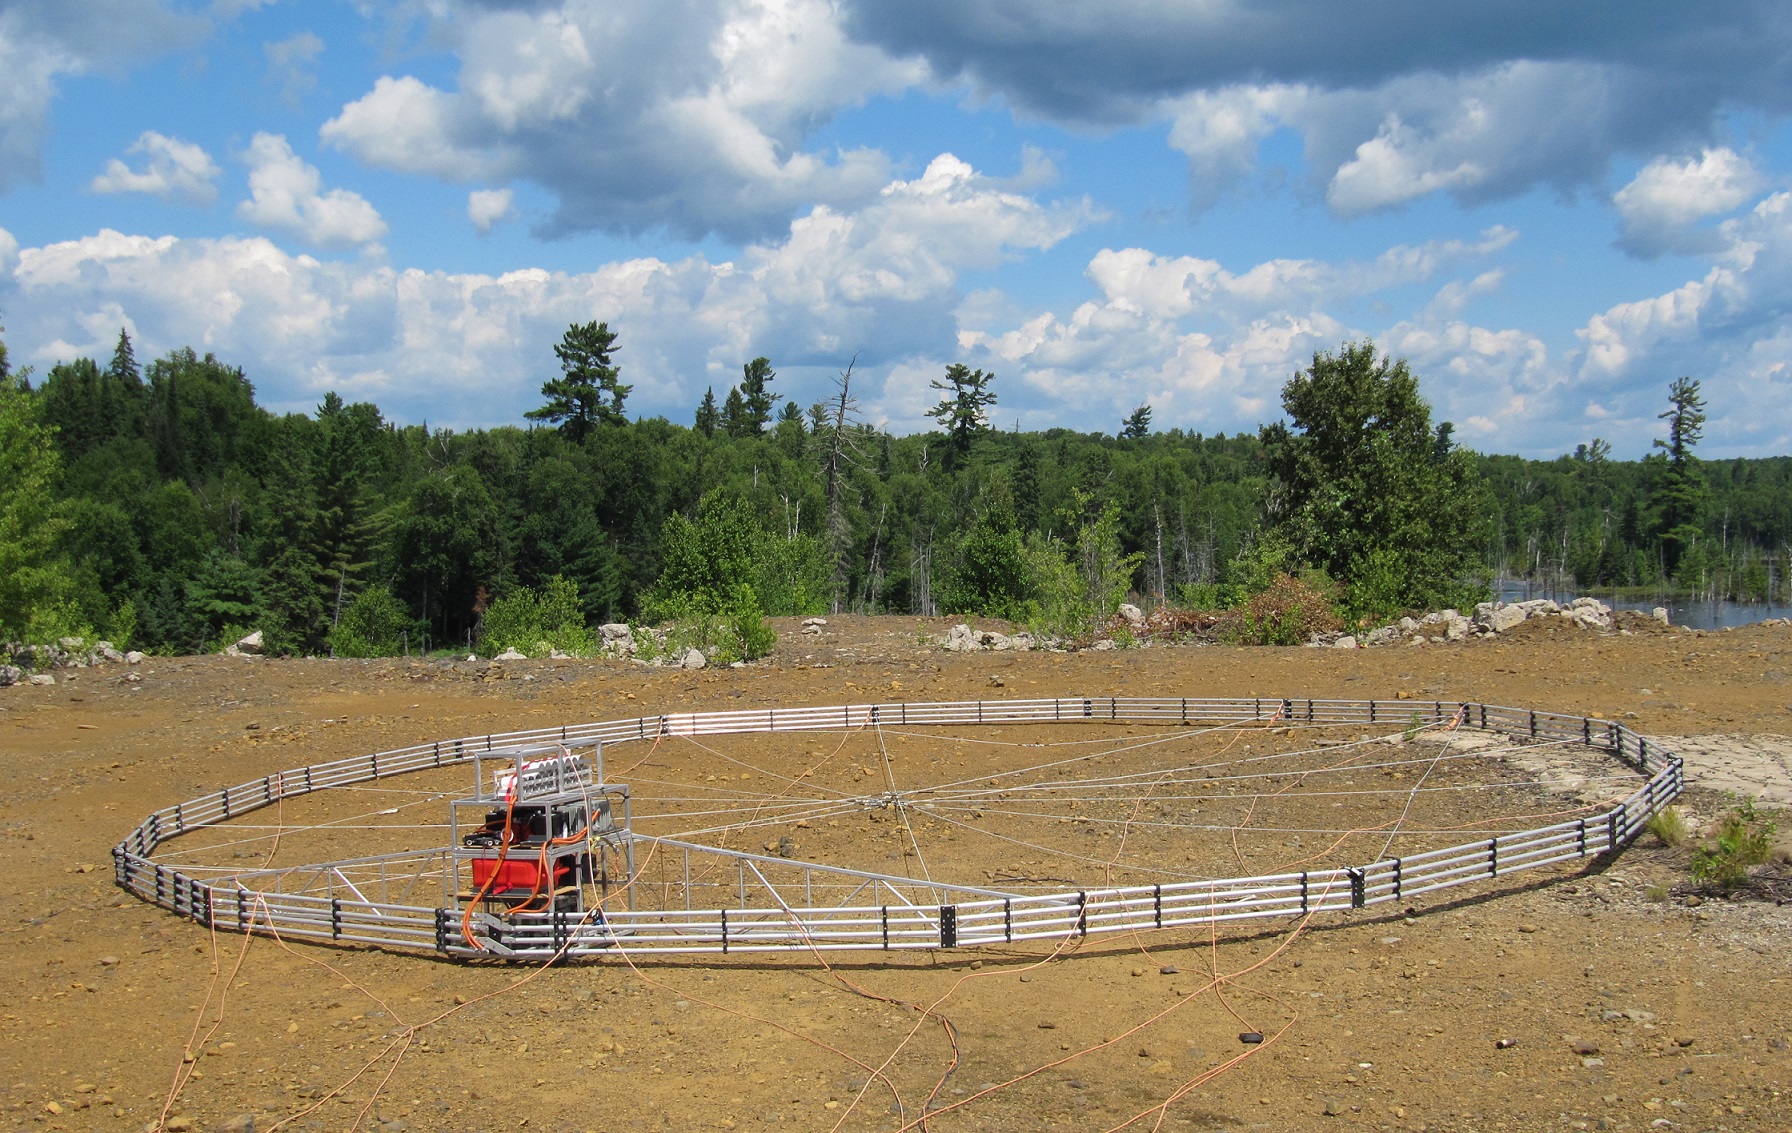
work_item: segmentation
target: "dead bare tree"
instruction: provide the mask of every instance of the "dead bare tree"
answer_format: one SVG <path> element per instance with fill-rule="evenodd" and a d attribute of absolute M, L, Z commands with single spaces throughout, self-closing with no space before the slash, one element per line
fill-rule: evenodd
<path fill-rule="evenodd" d="M 840 614 L 845 599 L 847 574 L 850 562 L 850 531 L 845 512 L 846 476 L 850 469 L 860 466 L 861 455 L 854 432 L 858 421 L 858 403 L 849 391 L 856 360 L 856 353 L 847 367 L 835 381 L 838 394 L 828 403 L 827 424 L 828 435 L 824 442 L 823 458 L 826 494 L 828 551 L 831 569 L 831 613 Z"/>

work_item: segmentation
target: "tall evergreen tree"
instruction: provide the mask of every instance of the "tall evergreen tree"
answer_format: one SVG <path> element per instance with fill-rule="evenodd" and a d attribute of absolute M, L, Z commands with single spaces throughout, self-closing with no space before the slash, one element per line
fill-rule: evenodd
<path fill-rule="evenodd" d="M 697 431 L 707 438 L 713 437 L 720 421 L 720 415 L 712 387 L 707 388 L 703 399 L 696 411 L 694 426 Z"/>
<path fill-rule="evenodd" d="M 626 424 L 623 405 L 633 386 L 618 383 L 618 370 L 611 361 L 617 335 L 603 321 L 571 325 L 554 349 L 562 365 L 562 376 L 543 383 L 542 392 L 548 404 L 524 414 L 528 419 L 552 421 L 574 444 L 580 444 L 597 424 Z"/>
<path fill-rule="evenodd" d="M 761 356 L 743 366 L 743 379 L 739 387 L 747 417 L 747 427 L 752 435 L 764 435 L 773 416 L 773 407 L 782 396 L 770 392 L 767 387 L 775 376 L 768 358 Z"/>
<path fill-rule="evenodd" d="M 1653 491 L 1651 501 L 1657 516 L 1656 530 L 1666 575 L 1672 579 L 1686 553 L 1697 543 L 1700 535 L 1699 521 L 1709 497 L 1705 478 L 1693 451 L 1702 438 L 1702 427 L 1706 420 L 1699 382 L 1683 376 L 1670 384 L 1669 394 L 1670 408 L 1657 416 L 1669 423 L 1669 436 L 1653 440 L 1653 447 L 1665 453 L 1665 465 Z"/>
<path fill-rule="evenodd" d="M 141 374 L 135 358 L 132 343 L 127 331 L 121 328 L 115 351 L 107 372 L 114 381 L 127 388 L 141 387 Z"/>
<path fill-rule="evenodd" d="M 739 387 L 731 387 L 721 412 L 721 425 L 724 432 L 730 437 L 743 437 L 757 435 L 757 431 Z"/>
<path fill-rule="evenodd" d="M 945 394 L 940 402 L 927 412 L 948 434 L 951 454 L 960 458 L 969 452 L 972 442 L 979 434 L 989 431 L 986 407 L 996 403 L 996 394 L 988 388 L 995 375 L 981 370 L 972 370 L 960 362 L 947 366 L 945 381 L 933 380 L 929 387 Z"/>
<path fill-rule="evenodd" d="M 1119 436 L 1124 439 L 1141 439 L 1149 435 L 1152 410 L 1150 404 L 1141 404 L 1124 420 Z"/>

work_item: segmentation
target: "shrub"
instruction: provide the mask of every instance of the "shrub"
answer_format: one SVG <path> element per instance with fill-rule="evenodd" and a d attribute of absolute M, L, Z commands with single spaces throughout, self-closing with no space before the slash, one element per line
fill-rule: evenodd
<path fill-rule="evenodd" d="M 415 623 L 401 602 L 384 586 L 373 586 L 364 591 L 350 604 L 327 637 L 333 655 L 348 658 L 368 658 L 394 656 L 404 652 L 413 638 L 420 640 Z"/>
<path fill-rule="evenodd" d="M 592 631 L 586 626 L 576 583 L 557 575 L 549 579 L 540 592 L 524 587 L 493 601 L 485 613 L 480 647 L 491 655 L 511 648 L 535 657 L 557 650 L 574 656 L 595 652 L 596 642 Z"/>
<path fill-rule="evenodd" d="M 1771 840 L 1777 825 L 1758 812 L 1751 799 L 1731 809 L 1720 822 L 1714 842 L 1694 847 L 1691 858 L 1691 872 L 1696 881 L 1728 890 L 1737 888 L 1748 881 L 1750 869 L 1767 861 L 1771 851 Z"/>
<path fill-rule="evenodd" d="M 664 652 L 674 659 L 695 648 L 718 663 L 755 660 L 769 653 L 775 644 L 776 635 L 767 622 L 757 596 L 751 586 L 740 582 L 730 590 L 727 603 L 719 604 L 703 596 L 685 595 L 662 599 L 656 612 L 668 622 Z M 653 635 L 647 631 L 637 633 L 637 641 L 652 642 Z M 642 659 L 652 659 L 649 653 L 636 653 Z"/>
<path fill-rule="evenodd" d="M 1266 589 L 1249 597 L 1238 611 L 1231 636 L 1235 644 L 1292 645 L 1302 644 L 1315 634 L 1338 631 L 1344 624 L 1334 609 L 1329 594 L 1313 585 L 1287 573 L 1276 577 Z"/>

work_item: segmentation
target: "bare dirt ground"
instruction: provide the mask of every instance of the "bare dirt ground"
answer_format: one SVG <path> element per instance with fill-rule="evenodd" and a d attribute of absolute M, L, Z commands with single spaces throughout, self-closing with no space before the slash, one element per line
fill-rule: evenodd
<path fill-rule="evenodd" d="M 816 639 L 784 623 L 776 655 L 748 668 L 680 672 L 593 661 L 486 664 L 168 659 L 65 673 L 55 687 L 0 689 L 0 846 L 6 854 L 0 1128 L 417 1130 L 914 1129 L 931 1094 L 930 1130 L 1110 1130 L 1138 1115 L 1169 1130 L 1785 1130 L 1792 1127 L 1792 908 L 1767 899 L 1689 903 L 1684 856 L 1645 838 L 1609 864 L 1519 876 L 1511 886 L 1401 912 L 1227 931 L 1093 938 L 1071 952 L 1045 946 L 882 957 L 701 958 L 528 969 L 222 936 L 121 895 L 111 884 L 109 848 L 151 809 L 275 770 L 437 738 L 663 712 L 783 705 L 1078 695 L 1283 696 L 1473 700 L 1603 716 L 1677 743 L 1693 770 L 1687 810 L 1708 819 L 1743 789 L 1784 804 L 1792 729 L 1792 627 L 1620 636 L 1532 622 L 1496 639 L 1372 650 L 1169 648 L 1066 654 L 949 654 L 921 643 L 945 624 L 844 617 Z"/>

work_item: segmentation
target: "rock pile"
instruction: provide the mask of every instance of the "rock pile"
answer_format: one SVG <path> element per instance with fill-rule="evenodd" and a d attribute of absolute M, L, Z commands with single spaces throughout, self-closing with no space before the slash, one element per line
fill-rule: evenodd
<path fill-rule="evenodd" d="M 1472 614 L 1466 616 L 1454 608 L 1425 614 L 1422 618 L 1403 617 L 1399 622 L 1370 631 L 1359 638 L 1334 635 L 1316 635 L 1309 645 L 1349 648 L 1405 643 L 1460 641 L 1475 636 L 1492 636 L 1506 632 L 1529 620 L 1544 618 L 1560 619 L 1583 629 L 1614 629 L 1613 609 L 1593 597 L 1580 597 L 1564 605 L 1548 599 L 1536 599 L 1513 603 L 1488 602 L 1477 605 Z M 1667 610 L 1657 607 L 1653 619 L 1666 625 Z"/>
<path fill-rule="evenodd" d="M 80 638 L 64 637 L 53 645 L 31 646 L 15 644 L 0 644 L 0 687 L 26 683 L 52 685 L 56 682 L 50 670 L 83 668 L 110 663 L 137 664 L 146 658 L 141 652 L 119 652 L 112 642 L 101 640 L 89 645 Z"/>

